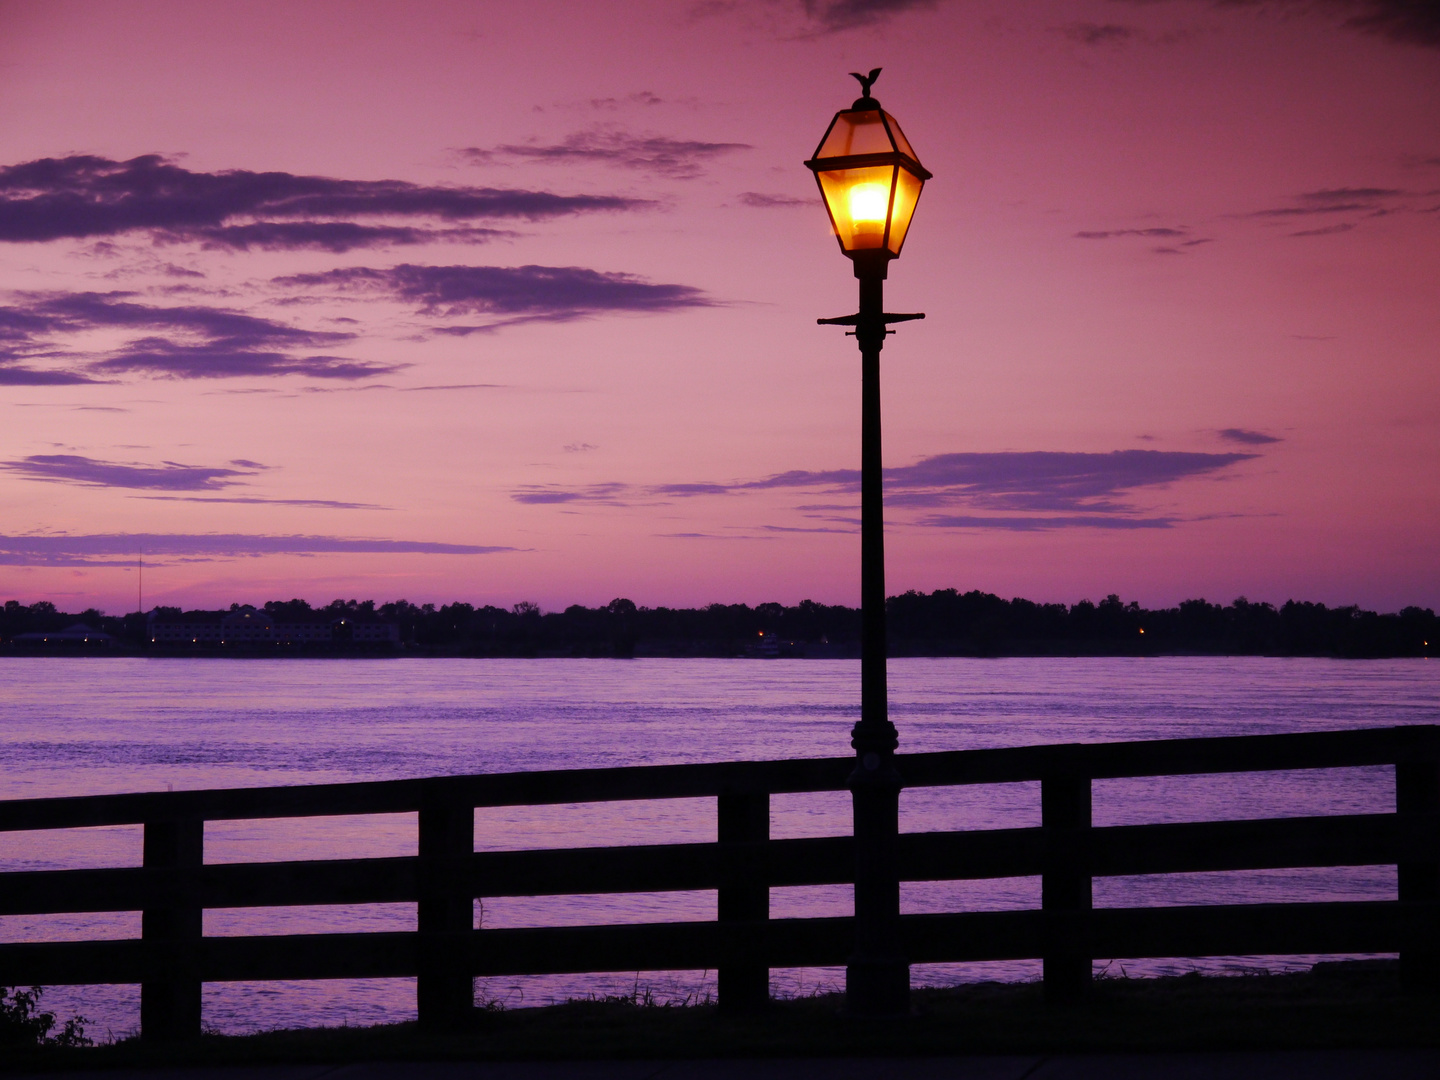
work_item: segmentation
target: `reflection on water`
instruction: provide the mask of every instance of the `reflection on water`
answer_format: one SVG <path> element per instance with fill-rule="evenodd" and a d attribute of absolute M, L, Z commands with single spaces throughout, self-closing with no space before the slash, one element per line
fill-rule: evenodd
<path fill-rule="evenodd" d="M 845 754 L 858 709 L 859 667 L 854 661 L 574 660 L 275 661 L 7 658 L 0 667 L 5 712 L 0 731 L 0 798 L 385 779 L 449 774 Z M 1301 731 L 1440 721 L 1440 667 L 1422 660 L 1348 662 L 1251 658 L 994 659 L 891 660 L 891 709 L 906 751 Z M 1393 807 L 1393 775 L 1385 768 L 1096 782 L 1096 825 L 1386 811 Z M 480 809 L 475 817 L 478 850 L 712 840 L 715 830 L 713 799 Z M 227 1032 L 299 1024 L 370 1023 L 414 1015 L 414 980 L 346 980 L 320 983 L 229 983 L 205 987 L 205 1023 Z M 1106 906 L 1395 897 L 1393 866 L 1097 879 L 1096 904 Z M 416 851 L 414 814 L 207 823 L 207 862 L 411 855 Z M 477 925 L 504 927 L 713 918 L 713 891 L 632 896 L 506 897 L 477 902 Z M 1038 784 L 912 789 L 902 795 L 902 828 L 910 831 L 1038 826 Z M 119 827 L 0 835 L 0 869 L 139 865 L 140 829 Z M 414 926 L 413 904 L 207 911 L 207 934 L 406 930 Z M 662 1000 L 713 992 L 713 972 L 482 979 L 479 993 L 514 1005 L 651 987 Z M 906 912 L 1038 907 L 1039 879 L 907 884 L 901 895 Z M 0 941 L 137 936 L 139 913 L 0 918 Z M 773 837 L 837 835 L 848 831 L 848 794 L 780 795 L 771 800 Z M 101 1036 L 137 1025 L 138 987 L 55 987 L 45 1007 L 86 1013 Z M 850 914 L 849 887 L 773 889 L 774 917 Z M 980 978 L 1034 978 L 1038 963 L 916 966 L 916 985 Z M 808 993 L 843 983 L 839 970 L 775 971 L 777 993 Z M 1201 969 L 1298 966 L 1313 959 L 1235 957 L 1194 962 Z M 1189 969 L 1191 961 L 1125 961 L 1129 974 Z"/>

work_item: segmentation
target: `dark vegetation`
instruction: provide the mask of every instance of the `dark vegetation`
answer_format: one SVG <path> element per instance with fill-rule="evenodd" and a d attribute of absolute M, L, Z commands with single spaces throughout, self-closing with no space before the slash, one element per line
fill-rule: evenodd
<path fill-rule="evenodd" d="M 91 1045 L 91 1040 L 85 1036 L 86 1018 L 75 1015 L 62 1023 L 57 1031 L 55 1013 L 40 1010 L 38 1003 L 44 989 L 35 985 L 29 988 L 0 986 L 0 1047 L 8 1048 L 42 1046 L 78 1047 Z"/>
<path fill-rule="evenodd" d="M 1148 610 L 1112 594 L 1097 604 L 1086 599 L 1069 606 L 946 589 L 927 594 L 911 591 L 888 599 L 887 614 L 892 655 L 940 656 L 1197 654 L 1362 657 L 1425 657 L 1440 640 L 1440 625 L 1433 610 L 1411 606 L 1394 615 L 1292 600 L 1279 607 L 1240 598 L 1226 606 L 1190 599 L 1173 608 Z M 302 599 L 264 603 L 264 610 L 278 621 L 296 620 L 316 614 L 378 618 L 399 624 L 403 651 L 413 655 L 464 656 L 741 656 L 755 653 L 762 634 L 773 633 L 781 656 L 858 656 L 859 610 L 805 600 L 796 606 L 716 604 L 694 609 L 638 607 L 626 598 L 592 609 L 578 605 L 547 613 L 532 603 L 477 607 L 461 602 L 444 605 L 342 600 L 314 610 Z M 138 653 L 146 647 L 145 617 L 141 612 L 113 618 L 93 609 L 67 615 L 45 600 L 28 606 L 11 600 L 0 613 L 0 648 L 23 652 L 18 634 L 59 631 L 79 621 L 115 637 L 119 649 Z"/>
<path fill-rule="evenodd" d="M 88 1049 L 41 1047 L 0 1056 L 0 1067 L 27 1072 L 95 1067 L 404 1060 L 625 1059 L 878 1055 L 893 1056 L 1094 1051 L 1151 1051 L 1440 1046 L 1440 998 L 1401 995 L 1394 962 L 1327 963 L 1305 973 L 1097 979 L 1084 1003 L 1062 1007 L 1046 1006 L 1039 983 L 985 983 L 915 991 L 916 1015 L 895 1020 L 860 1023 L 840 1016 L 841 994 L 828 994 L 772 1003 L 764 1015 L 731 1017 L 718 1013 L 713 1004 L 667 1003 L 645 993 L 528 1009 L 477 1008 L 469 1029 L 450 1034 L 421 1033 L 413 1023 L 359 1028 L 301 1029 L 232 1037 L 211 1035 L 189 1044 L 146 1044 L 132 1038 Z"/>

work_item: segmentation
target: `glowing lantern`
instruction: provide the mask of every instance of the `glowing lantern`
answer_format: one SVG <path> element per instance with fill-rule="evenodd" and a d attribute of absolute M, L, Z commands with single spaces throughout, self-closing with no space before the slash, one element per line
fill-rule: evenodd
<path fill-rule="evenodd" d="M 878 72 L 878 68 L 868 78 L 859 76 L 864 93 L 851 107 L 836 114 L 811 160 L 804 162 L 815 174 L 840 247 L 851 258 L 888 260 L 899 255 L 924 183 L 932 175 L 920 163 L 896 121 L 870 95 L 870 86 Z"/>

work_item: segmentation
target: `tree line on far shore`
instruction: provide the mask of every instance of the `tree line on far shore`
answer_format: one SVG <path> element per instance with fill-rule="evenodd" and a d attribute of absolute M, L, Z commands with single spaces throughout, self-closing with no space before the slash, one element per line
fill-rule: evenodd
<path fill-rule="evenodd" d="M 912 591 L 888 598 L 886 607 L 891 656 L 1130 655 L 1162 654 L 1426 657 L 1440 640 L 1440 626 L 1432 609 L 1411 606 L 1392 614 L 1292 600 L 1278 607 L 1239 598 L 1226 606 L 1193 598 L 1171 608 L 1149 610 L 1112 594 L 1099 602 L 1039 604 L 1022 598 L 1007 600 L 989 593 L 943 589 L 928 594 Z M 341 616 L 396 622 L 406 654 L 449 656 L 727 656 L 762 655 L 840 657 L 859 655 L 859 609 L 805 600 L 798 604 L 714 604 L 701 608 L 641 607 L 622 597 L 596 609 L 574 604 L 562 611 L 544 612 L 535 603 L 521 602 L 507 608 L 458 602 L 444 605 L 338 600 L 318 609 L 301 599 L 266 602 L 262 609 L 278 623 Z M 27 606 L 11 599 L 0 612 L 0 648 L 21 652 L 18 634 L 57 632 L 78 622 L 112 635 L 121 651 L 145 652 L 148 641 L 144 612 L 112 617 L 94 609 L 66 614 L 45 600 Z"/>

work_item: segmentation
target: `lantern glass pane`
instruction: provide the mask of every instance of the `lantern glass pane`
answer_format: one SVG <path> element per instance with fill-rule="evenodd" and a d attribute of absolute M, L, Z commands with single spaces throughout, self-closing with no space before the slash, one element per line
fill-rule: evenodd
<path fill-rule="evenodd" d="M 897 149 L 919 163 L 919 159 L 905 137 L 900 127 L 893 116 L 885 112 L 885 117 L 887 121 Z"/>
<path fill-rule="evenodd" d="M 857 110 L 843 112 L 839 114 L 825 140 L 816 154 L 816 158 L 839 157 L 876 153 L 889 153 L 894 151 L 894 146 L 881 121 L 880 110 Z"/>
<path fill-rule="evenodd" d="M 902 246 L 924 182 L 901 166 L 897 171 L 896 184 L 888 247 L 893 254 L 898 256 Z"/>
<path fill-rule="evenodd" d="M 837 234 L 845 251 L 877 250 L 883 247 L 895 167 L 886 165 L 852 169 L 826 170 L 818 172 L 819 182 Z"/>

